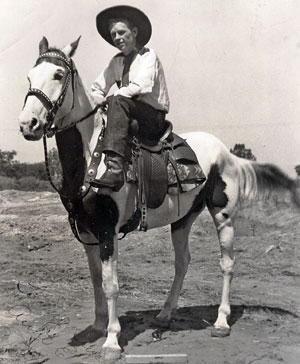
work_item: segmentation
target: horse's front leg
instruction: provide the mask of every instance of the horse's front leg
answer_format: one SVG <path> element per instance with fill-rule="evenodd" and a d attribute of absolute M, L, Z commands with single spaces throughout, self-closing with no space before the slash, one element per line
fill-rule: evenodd
<path fill-rule="evenodd" d="M 106 332 L 107 324 L 107 303 L 106 298 L 103 291 L 102 284 L 102 269 L 101 262 L 99 256 L 99 246 L 88 245 L 84 245 L 84 246 L 88 260 L 89 268 L 94 291 L 95 309 L 95 320 L 93 325 L 90 325 L 80 332 L 75 335 L 72 340 L 77 343 L 83 344 L 90 343 L 94 342 L 101 337 L 105 336 Z M 82 236 L 82 239 L 90 244 L 98 241 L 90 235 Z"/>
<path fill-rule="evenodd" d="M 86 329 L 90 329 L 89 336 L 96 336 L 100 337 L 105 335 L 107 326 L 107 303 L 106 298 L 103 291 L 102 282 L 102 267 L 101 262 L 99 258 L 100 254 L 99 246 L 89 246 L 85 245 L 84 247 L 87 255 L 90 273 L 92 281 L 94 291 L 95 309 L 95 319 L 94 324 Z"/>
<path fill-rule="evenodd" d="M 119 290 L 117 267 L 118 247 L 118 241 L 116 236 L 100 241 L 100 254 L 102 265 L 103 289 L 107 301 L 108 311 L 108 317 L 107 338 L 103 346 L 103 356 L 105 360 L 121 358 L 121 349 L 118 343 L 118 339 L 121 329 L 117 312 L 117 301 Z"/>

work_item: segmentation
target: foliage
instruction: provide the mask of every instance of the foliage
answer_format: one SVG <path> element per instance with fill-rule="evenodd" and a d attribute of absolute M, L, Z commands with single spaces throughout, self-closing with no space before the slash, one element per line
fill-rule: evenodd
<path fill-rule="evenodd" d="M 12 190 L 33 191 L 51 191 L 52 193 L 53 189 L 52 186 L 46 181 L 40 180 L 34 177 L 23 177 L 19 179 L 13 178 L 12 177 L 0 176 L 0 191 L 5 190 Z"/>
<path fill-rule="evenodd" d="M 249 160 L 256 161 L 256 157 L 252 154 L 252 152 L 250 148 L 249 149 L 245 147 L 245 144 L 235 144 L 234 148 L 229 150 L 231 153 L 241 158 L 247 159 Z"/>
<path fill-rule="evenodd" d="M 5 176 L 0 176 L 0 190 L 14 189 L 18 189 L 15 187 L 17 186 L 17 182 L 16 178 L 9 177 Z"/>
<path fill-rule="evenodd" d="M 296 174 L 297 172 L 298 177 L 300 177 L 300 165 L 296 165 L 295 168 Z"/>
<path fill-rule="evenodd" d="M 53 191 L 48 179 L 44 162 L 32 163 L 21 163 L 15 159 L 17 154 L 16 151 L 2 151 L 0 148 L 0 190 L 11 189 L 30 191 L 39 191 L 44 190 L 49 191 Z M 61 167 L 57 150 L 54 148 L 49 151 L 49 167 L 51 176 L 53 181 L 59 188 L 62 180 L 62 174 Z"/>
<path fill-rule="evenodd" d="M 17 155 L 16 151 L 12 150 L 13 151 L 2 151 L 0 148 L 0 174 L 4 176 L 13 177 L 15 176 L 15 166 L 18 162 L 15 159 L 16 153 Z"/>

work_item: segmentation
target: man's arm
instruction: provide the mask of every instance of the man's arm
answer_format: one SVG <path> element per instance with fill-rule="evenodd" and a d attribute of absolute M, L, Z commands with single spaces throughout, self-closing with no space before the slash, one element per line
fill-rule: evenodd
<path fill-rule="evenodd" d="M 113 60 L 112 60 L 109 65 L 98 77 L 93 84 L 92 83 L 91 90 L 92 90 L 91 95 L 96 103 L 96 104 L 101 105 L 106 102 L 106 96 L 108 93 L 110 89 L 115 82 L 115 78 Z"/>

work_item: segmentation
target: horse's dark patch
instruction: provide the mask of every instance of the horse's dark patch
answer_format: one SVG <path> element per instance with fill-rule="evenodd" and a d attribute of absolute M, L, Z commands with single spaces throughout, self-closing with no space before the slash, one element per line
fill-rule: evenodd
<path fill-rule="evenodd" d="M 228 219 L 229 217 L 230 216 L 226 213 L 224 213 L 222 214 L 224 218 Z"/>
<path fill-rule="evenodd" d="M 97 195 L 96 200 L 96 216 L 98 232 L 98 237 L 100 248 L 100 257 L 102 261 L 108 260 L 112 256 L 114 252 L 114 236 L 116 235 L 115 228 L 119 218 L 119 213 L 117 205 L 111 197 L 106 195 Z"/>
<path fill-rule="evenodd" d="M 184 228 L 188 220 L 193 213 L 200 213 L 200 212 L 204 207 L 205 203 L 206 189 L 206 184 L 203 188 L 195 198 L 195 199 L 191 208 L 187 214 L 182 218 L 171 224 L 171 232 L 172 232 L 181 228 Z"/>
<path fill-rule="evenodd" d="M 86 168 L 86 162 L 84 157 L 83 148 L 82 138 L 80 133 L 75 126 L 55 135 L 57 145 L 62 168 L 63 176 L 62 194 L 68 196 L 74 196 L 78 193 L 79 189 L 83 184 L 84 177 L 84 173 Z"/>
<path fill-rule="evenodd" d="M 222 179 L 220 175 L 219 170 L 217 165 L 212 165 L 205 184 L 203 188 L 196 197 L 190 210 L 184 217 L 170 225 L 172 232 L 180 228 L 184 227 L 188 220 L 190 216 L 194 213 L 200 213 L 206 203 L 209 208 L 220 207 L 222 208 L 226 206 L 228 202 L 228 197 L 224 191 L 226 187 L 226 183 Z"/>
<path fill-rule="evenodd" d="M 227 205 L 228 201 L 228 198 L 225 192 L 224 192 L 227 185 L 226 184 L 221 178 L 218 166 L 216 164 L 211 167 L 211 169 L 208 178 L 207 184 L 205 184 L 209 186 L 209 192 L 207 198 L 207 205 L 209 208 L 213 208 L 218 207 L 223 208 Z"/>

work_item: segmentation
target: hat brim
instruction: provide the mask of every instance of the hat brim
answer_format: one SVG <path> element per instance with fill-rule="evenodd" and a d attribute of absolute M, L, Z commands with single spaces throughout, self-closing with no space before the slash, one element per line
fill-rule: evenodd
<path fill-rule="evenodd" d="M 96 23 L 97 29 L 100 35 L 109 43 L 114 46 L 115 46 L 111 37 L 109 26 L 110 19 L 121 18 L 127 19 L 138 28 L 137 41 L 138 46 L 143 46 L 148 42 L 151 37 L 152 31 L 152 27 L 150 21 L 146 15 L 141 11 L 135 7 L 127 6 L 115 6 L 106 9 L 99 13 L 96 18 Z"/>

